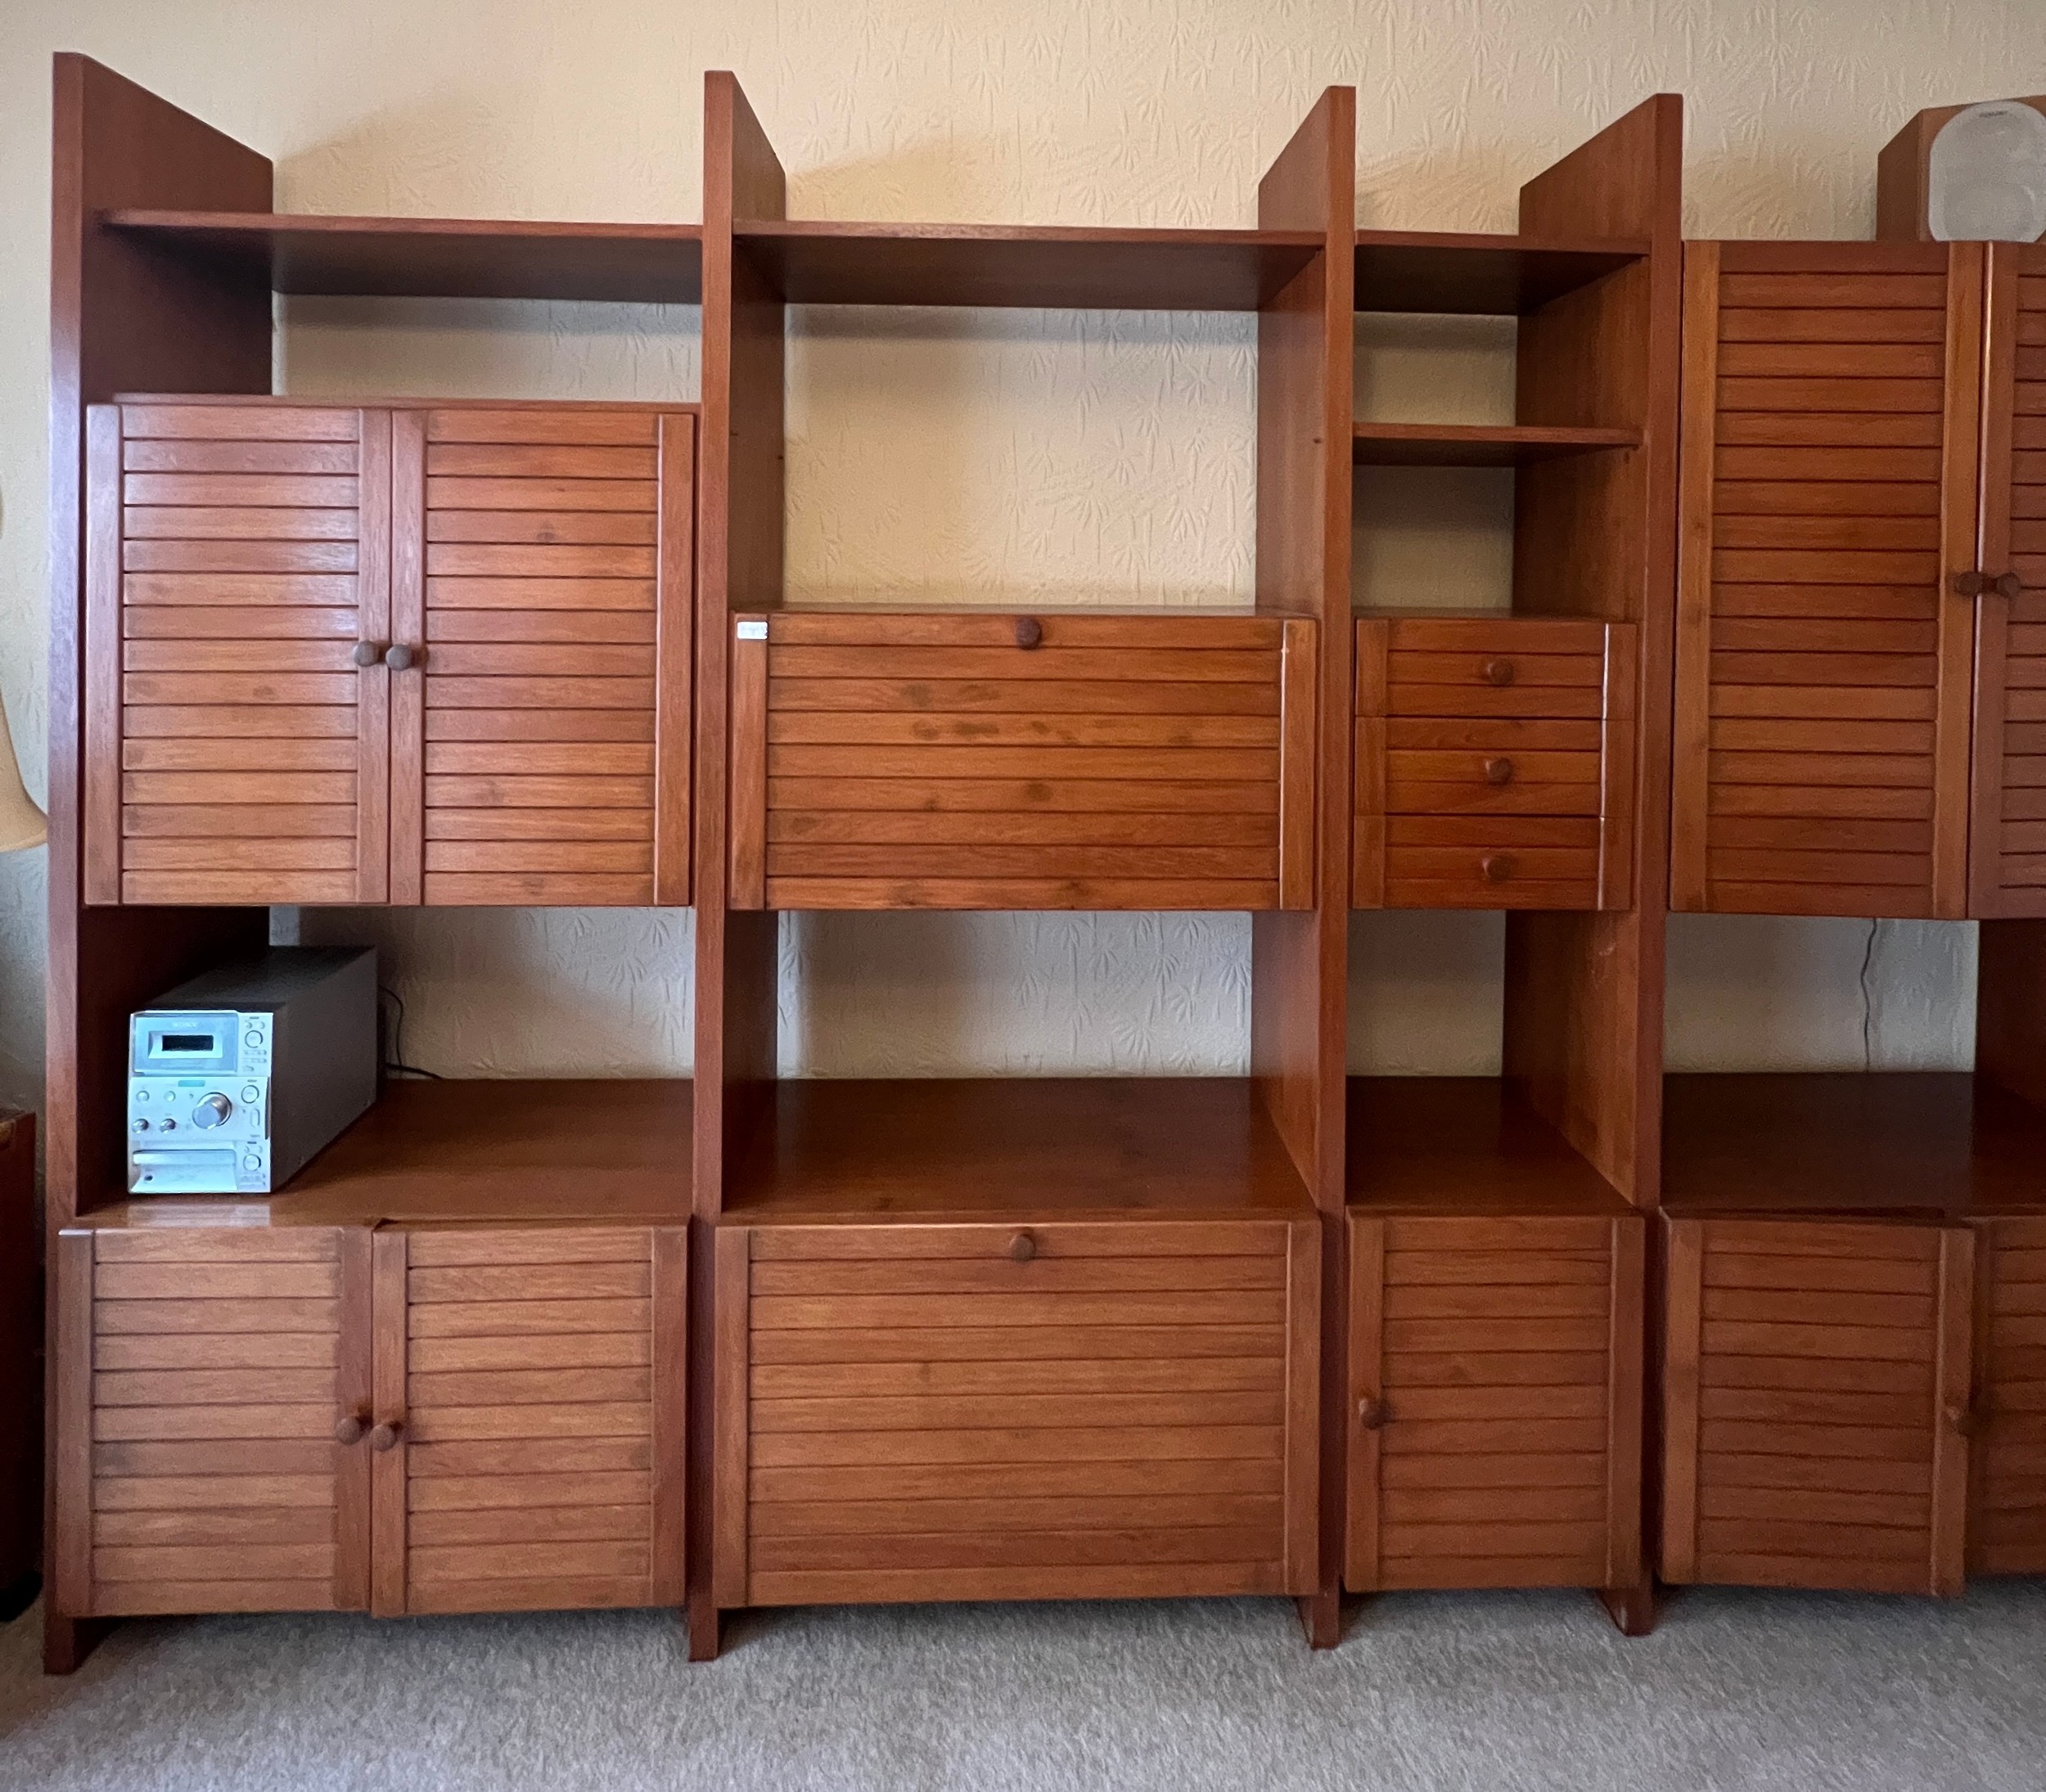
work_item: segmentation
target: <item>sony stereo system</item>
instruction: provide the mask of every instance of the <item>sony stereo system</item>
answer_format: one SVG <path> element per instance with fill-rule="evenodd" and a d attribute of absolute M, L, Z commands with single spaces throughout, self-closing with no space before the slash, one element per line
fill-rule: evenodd
<path fill-rule="evenodd" d="M 368 948 L 274 948 L 216 969 L 172 990 L 132 1017 L 128 1110 L 128 1189 L 134 1194 L 265 1194 L 281 1187 L 372 1103 L 377 1092 L 378 1042 L 376 954 Z"/>

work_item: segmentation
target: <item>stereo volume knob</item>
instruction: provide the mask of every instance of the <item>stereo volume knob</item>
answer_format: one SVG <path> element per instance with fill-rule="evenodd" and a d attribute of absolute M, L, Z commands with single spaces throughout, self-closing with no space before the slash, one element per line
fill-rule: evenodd
<path fill-rule="evenodd" d="M 232 1104 L 225 1095 L 214 1092 L 205 1096 L 196 1105 L 192 1116 L 192 1125 L 201 1129 L 213 1129 L 224 1124 L 232 1114 Z"/>

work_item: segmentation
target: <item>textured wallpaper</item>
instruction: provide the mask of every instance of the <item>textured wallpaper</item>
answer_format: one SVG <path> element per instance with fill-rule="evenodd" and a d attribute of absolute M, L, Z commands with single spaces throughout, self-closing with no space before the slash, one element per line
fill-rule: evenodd
<path fill-rule="evenodd" d="M 697 218 L 701 70 L 734 68 L 784 159 L 797 215 L 1176 225 L 1252 223 L 1256 178 L 1326 83 L 1359 88 L 1360 223 L 1415 228 L 1510 228 L 1518 183 L 1651 91 L 1683 91 L 1690 110 L 1687 228 L 1695 235 L 1865 236 L 1872 227 L 1874 151 L 1919 106 L 2046 88 L 2046 36 L 2036 0 L 1526 0 L 1510 7 L 1471 0 L 887 0 L 675 5 L 650 0 L 358 0 L 319 8 L 285 0 L 9 0 L 0 60 L 0 681 L 34 790 L 43 786 L 48 53 L 83 49 L 274 156 L 282 206 L 313 210 L 606 218 Z M 1033 605 L 1240 600 L 1252 583 L 1255 333 L 1243 317 L 809 309 L 792 321 L 789 420 L 789 589 L 813 601 L 971 594 Z M 824 1074 L 1240 1068 L 1247 1042 L 1248 925 L 1238 916 L 907 916 L 785 918 L 782 999 L 786 1067 Z M 279 928 L 380 944 L 408 1005 L 407 1056 L 442 1072 L 667 1071 L 688 1065 L 689 917 L 651 912 L 308 914 Z M 1972 931 L 1956 925 L 1692 919 L 1671 924 L 1670 1060 L 1688 1066 L 1965 1064 L 1972 1029 Z M 694 397 L 700 320 L 687 308 L 326 301 L 286 305 L 277 372 L 284 389 L 326 395 Z M 1482 1071 L 1497 1063 L 1501 926 L 1489 916 L 1372 915 L 1355 919 L 1353 1062 L 1361 1068 Z M 1358 490 L 1357 588 L 1374 602 L 1503 601 L 1511 570 L 1507 475 L 1372 473 Z M 1366 415 L 1472 421 L 1510 416 L 1512 327 L 1484 321 L 1379 320 L 1359 336 L 1359 401 Z M 43 862 L 31 855 L 0 861 L 0 1098 L 33 1099 L 40 1078 Z"/>

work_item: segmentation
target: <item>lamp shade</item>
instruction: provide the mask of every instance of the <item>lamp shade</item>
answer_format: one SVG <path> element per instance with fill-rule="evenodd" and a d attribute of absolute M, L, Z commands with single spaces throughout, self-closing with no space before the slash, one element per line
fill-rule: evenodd
<path fill-rule="evenodd" d="M 8 728 L 3 703 L 0 703 L 0 853 L 41 845 L 47 839 L 47 818 L 30 798 L 22 781 Z"/>

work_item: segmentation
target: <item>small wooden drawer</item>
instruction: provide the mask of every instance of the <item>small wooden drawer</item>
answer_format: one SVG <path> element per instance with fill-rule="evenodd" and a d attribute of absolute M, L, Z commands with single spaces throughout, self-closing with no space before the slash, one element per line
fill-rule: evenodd
<path fill-rule="evenodd" d="M 1262 909 L 1311 907 L 1314 846 L 1315 624 L 1269 615 L 1144 615 L 785 612 L 736 618 L 732 648 L 732 903 L 740 908 Z"/>
<path fill-rule="evenodd" d="M 1209 1222 L 1066 1222 L 1026 1226 L 852 1223 L 723 1227 L 717 1236 L 716 1592 L 719 1605 L 1301 1592 L 1315 1584 L 1319 1226 L 1305 1218 Z"/>
<path fill-rule="evenodd" d="M 1587 909 L 1625 907 L 1633 899 L 1634 628 L 1572 619 L 1364 620 L 1359 622 L 1353 903 L 1358 907 Z"/>
<path fill-rule="evenodd" d="M 1353 1589 L 1539 1586 L 1627 1587 L 1639 1576 L 1645 1222 L 1639 1216 L 1378 1217 L 1352 1214 L 1346 1583 Z"/>

